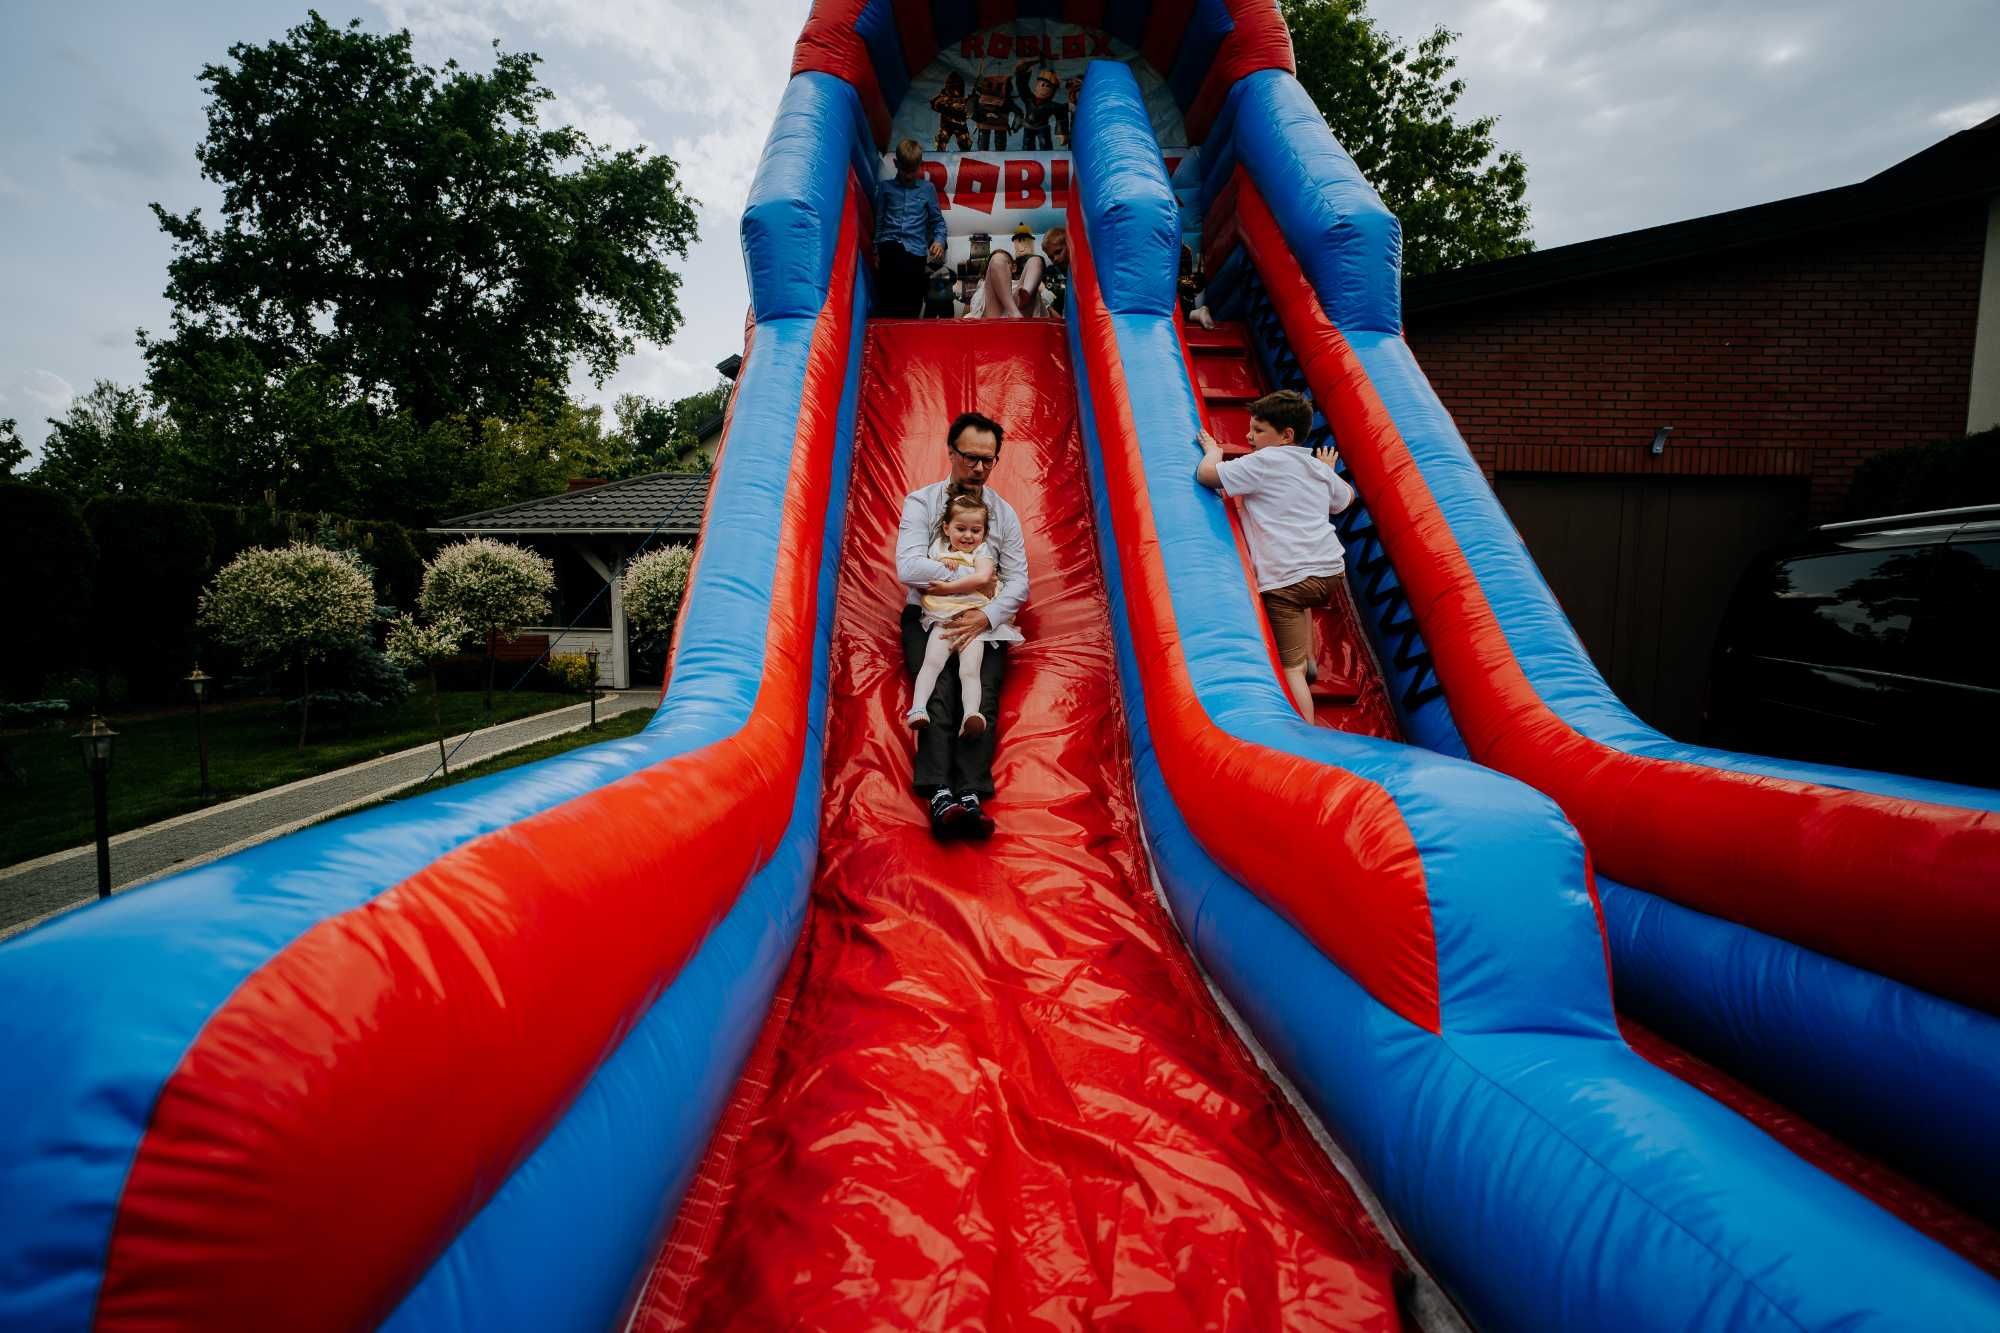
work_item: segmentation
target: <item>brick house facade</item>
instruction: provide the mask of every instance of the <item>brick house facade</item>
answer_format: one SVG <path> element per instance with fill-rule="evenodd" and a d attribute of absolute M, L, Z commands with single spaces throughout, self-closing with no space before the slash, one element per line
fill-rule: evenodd
<path fill-rule="evenodd" d="M 1407 340 L 1489 478 L 1500 473 L 1755 475 L 1805 479 L 1811 518 L 1834 518 L 1860 459 L 1885 449 L 1949 438 L 1965 432 L 1989 210 L 1984 200 L 1959 200 L 1893 220 L 1862 223 L 1760 247 L 1603 275 L 1477 304 L 1413 310 L 1407 317 Z M 1674 428 L 1664 451 L 1655 457 L 1648 448 L 1660 425 Z"/>
<path fill-rule="evenodd" d="M 1406 281 L 1405 337 L 1607 679 L 1642 717 L 1678 737 L 1698 735 L 1710 647 L 1735 580 L 1751 555 L 1808 523 L 1842 517 L 1856 466 L 1873 453 L 2000 426 L 2000 116 L 1855 185 Z"/>

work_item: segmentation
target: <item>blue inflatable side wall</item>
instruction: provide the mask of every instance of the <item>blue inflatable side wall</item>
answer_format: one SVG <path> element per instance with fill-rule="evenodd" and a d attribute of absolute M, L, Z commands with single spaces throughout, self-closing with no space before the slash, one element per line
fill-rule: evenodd
<path fill-rule="evenodd" d="M 1803 1113 L 1891 1159 L 1988 1217 L 2000 1217 L 2000 1162 L 1990 1150 L 1991 1129 L 1966 1108 L 2000 1104 L 2000 1018 L 1743 926 L 1619 886 L 1605 892 L 1617 994 L 1647 1025 L 1732 1070 Z M 1346 246 L 1391 247 L 1386 224 L 1362 221 L 1374 198 L 1345 154 L 1327 146 L 1324 125 L 1295 79 L 1271 70 L 1239 82 L 1224 113 L 1232 144 L 1205 164 L 1206 196 L 1214 198 L 1239 160 L 1259 187 L 1326 311 L 1341 327 L 1401 432 L 1537 691 L 1582 733 L 1627 752 L 1940 804 L 1992 810 L 2000 793 L 1923 780 L 1733 754 L 1672 742 L 1633 718 L 1602 681 L 1399 335 L 1392 293 L 1357 279 L 1379 267 L 1336 258 Z M 1353 585 L 1397 697 L 1428 658 L 1388 575 L 1369 572 L 1366 541 L 1359 548 Z M 1254 275 L 1245 301 L 1272 380 L 1288 387 L 1307 387 Z M 1412 740 L 1444 753 L 1466 753 L 1446 697 L 1400 713 Z M 1288 154 L 1278 122 L 1305 134 L 1306 147 Z M 1323 188 L 1327 171 L 1345 174 L 1337 189 Z"/>
<path fill-rule="evenodd" d="M 1591 916 L 1573 836 L 1549 830 L 1537 797 L 1507 800 L 1504 780 L 1448 761 L 1305 728 L 1279 701 L 1216 500 L 1197 489 L 1188 446 L 1195 406 L 1170 320 L 1173 267 L 1135 273 L 1121 257 L 1149 253 L 1144 219 L 1104 201 L 1159 198 L 1157 150 L 1079 163 L 1086 247 L 1122 271 L 1103 291 L 1123 293 L 1132 310 L 1090 308 L 1087 283 L 1073 285 L 1070 328 L 1098 528 L 1147 833 L 1171 905 L 1204 963 L 1371 1180 L 1403 1233 L 1482 1328 L 1974 1328 L 2000 1317 L 2000 1286 L 1773 1143 L 1738 1117 L 1638 1058 L 1609 1029 L 1601 946 L 1594 930 L 1520 933 L 1543 914 Z M 1462 768 L 1534 847 L 1552 835 L 1572 853 L 1483 902 L 1476 886 L 1438 915 L 1443 1031 L 1434 1035 L 1390 1013 L 1246 887 L 1224 874 L 1192 835 L 1164 778 L 1126 607 L 1137 561 L 1161 561 L 1194 683 L 1208 717 L 1249 741 L 1288 753 L 1309 751 L 1330 769 L 1410 764 L 1409 825 L 1462 820 L 1469 807 L 1446 796 Z M 1138 451 L 1157 542 L 1133 541 L 1112 512 L 1106 448 Z M 1139 116 L 1136 91 L 1095 66 L 1085 89 L 1086 117 Z M 1096 401 L 1108 391 L 1130 407 L 1136 439 L 1104 440 Z M 1553 985 L 1543 1014 L 1526 1011 L 1506 973 L 1525 964 Z M 1108 323 L 1123 384 L 1100 379 L 1086 344 Z M 1442 833 L 1425 858 L 1448 870 L 1452 835 Z M 1490 884 L 1495 863 L 1465 867 Z"/>
<path fill-rule="evenodd" d="M 709 505 L 709 529 L 729 536 L 704 547 L 694 573 L 671 689 L 645 733 L 323 825 L 56 920 L 0 949 L 0 1100 L 17 1118 L 0 1144 L 4 1231 L 39 1243 L 0 1247 L 0 1327 L 87 1328 L 123 1182 L 158 1092 L 208 1017 L 247 977 L 318 922 L 361 905 L 466 842 L 736 732 L 749 717 L 762 675 L 783 503 L 816 319 L 824 306 L 851 168 L 856 96 L 840 81 L 812 75 L 794 83 L 758 175 L 759 214 L 745 223 L 758 305 L 775 313 L 757 326 Z M 825 669 L 866 296 L 860 281 L 838 298 L 853 307 L 846 378 L 834 439 L 834 489 L 822 555 L 812 701 L 791 823 L 782 842 L 694 956 L 579 1094 L 555 1129 L 500 1188 L 394 1316 L 398 1327 L 490 1328 L 529 1321 L 538 1327 L 603 1327 L 616 1318 L 701 1155 L 797 935 L 816 848 Z M 546 1282 L 551 1254 L 566 1254 L 573 1287 Z"/>

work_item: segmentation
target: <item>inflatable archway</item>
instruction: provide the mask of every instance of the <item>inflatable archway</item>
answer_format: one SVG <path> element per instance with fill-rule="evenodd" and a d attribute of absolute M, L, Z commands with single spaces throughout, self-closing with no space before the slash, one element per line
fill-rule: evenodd
<path fill-rule="evenodd" d="M 1598 678 L 1400 339 L 1398 229 L 1294 80 L 1285 28 L 1268 2 L 834 0 L 814 6 L 743 220 L 753 320 L 664 700 L 645 733 L 302 832 L 50 922 L 0 948 L 0 1327 L 600 1328 L 635 1325 L 1396 1327 L 1400 1268 L 1418 1269 L 1478 1328 L 1989 1328 L 2000 1322 L 1993 1108 L 2000 1105 L 2000 797 L 1986 791 L 1722 754 L 1672 743 L 1636 723 Z M 940 59 L 1050 64 L 1063 99 L 1067 221 L 1075 259 L 1065 321 L 940 327 L 871 320 L 870 230 L 882 152 Z M 1285 703 L 1227 509 L 1192 481 L 1203 384 L 1175 307 L 1175 265 L 1191 230 L 1209 262 L 1211 305 L 1240 331 L 1245 374 L 1309 389 L 1364 501 L 1345 521 L 1361 615 L 1399 738 L 1308 726 Z M 977 405 L 1011 426 L 997 487 L 1021 506 L 1037 580 L 1001 712 L 1000 834 L 982 849 L 931 845 L 904 780 L 893 568 L 881 552 L 902 490 L 940 474 L 943 422 Z M 1356 1200 L 1217 1015 L 1150 892 L 1155 875 L 1187 946 L 1350 1161 L 1376 1212 Z M 1765 1115 L 1642 1042 L 1633 1015 L 1754 1086 Z M 1805 1153 L 1796 1120 L 1816 1120 L 1853 1151 Z"/>

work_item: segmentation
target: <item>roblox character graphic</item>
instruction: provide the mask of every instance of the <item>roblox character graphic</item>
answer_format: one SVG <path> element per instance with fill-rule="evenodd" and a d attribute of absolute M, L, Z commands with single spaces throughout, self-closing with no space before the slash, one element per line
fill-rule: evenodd
<path fill-rule="evenodd" d="M 971 151 L 972 137 L 968 122 L 969 106 L 963 75 L 956 70 L 947 74 L 943 89 L 930 100 L 930 107 L 940 115 L 934 145 L 934 151 L 945 151 L 948 142 L 955 142 L 959 152 Z"/>
<path fill-rule="evenodd" d="M 1068 107 L 1055 97 L 1060 84 L 1056 71 L 1045 65 L 1037 67 L 1037 59 L 1030 57 L 1017 63 L 1014 79 L 1021 103 L 1022 147 L 1028 150 L 1048 151 L 1057 146 L 1067 144 L 1069 131 Z"/>
<path fill-rule="evenodd" d="M 1015 100 L 1012 83 L 1006 75 L 983 75 L 976 80 L 973 113 L 973 120 L 977 127 L 978 149 L 1004 151 L 1008 148 L 1008 136 L 1018 116 L 1019 108 Z"/>

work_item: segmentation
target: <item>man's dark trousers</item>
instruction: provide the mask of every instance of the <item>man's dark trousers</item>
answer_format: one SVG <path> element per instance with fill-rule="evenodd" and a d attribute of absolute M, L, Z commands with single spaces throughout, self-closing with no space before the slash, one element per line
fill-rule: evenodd
<path fill-rule="evenodd" d="M 955 657 L 940 676 L 928 704 L 929 726 L 919 731 L 911 789 L 926 800 L 941 786 L 961 795 L 974 793 L 987 800 L 993 796 L 992 765 L 997 743 L 997 713 L 1008 644 L 987 643 L 981 665 L 981 711 L 988 724 L 977 738 L 961 739 L 958 733 L 963 720 L 962 695 Z M 921 624 L 922 609 L 915 604 L 905 606 L 900 624 L 906 668 L 913 679 L 922 666 L 928 637 Z"/>
<path fill-rule="evenodd" d="M 922 256 L 913 254 L 897 242 L 886 240 L 877 243 L 878 316 L 899 318 L 918 318 L 928 288 L 927 260 Z"/>

